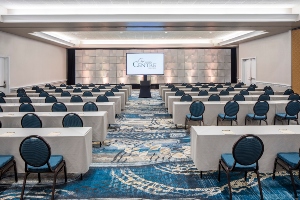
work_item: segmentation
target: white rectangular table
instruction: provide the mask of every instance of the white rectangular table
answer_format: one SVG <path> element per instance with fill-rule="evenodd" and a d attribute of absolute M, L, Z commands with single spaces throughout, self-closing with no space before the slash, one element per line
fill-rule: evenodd
<path fill-rule="evenodd" d="M 76 113 L 80 116 L 83 122 L 83 126 L 86 127 L 92 127 L 92 133 L 93 141 L 104 141 L 106 137 L 107 133 L 108 122 L 107 117 L 107 113 L 106 111 L 102 111 L 100 112 L 74 112 Z M 36 115 L 38 115 L 42 122 L 42 126 L 43 128 L 62 127 L 62 121 L 64 117 L 68 112 L 35 112 Z M 2 127 L 5 128 L 22 128 L 21 123 L 21 121 L 22 117 L 27 113 L 23 112 L 2 112 L 4 113 L 0 113 L 0 120 L 2 123 Z"/>
<path fill-rule="evenodd" d="M 222 153 L 232 153 L 232 148 L 234 144 L 242 135 L 249 134 L 253 134 L 259 136 L 262 140 L 264 144 L 264 152 L 259 161 L 259 168 L 260 172 L 272 172 L 275 158 L 278 152 L 299 152 L 300 136 L 300 130 L 298 125 L 278 125 L 274 126 L 270 126 L 249 126 L 245 127 L 239 126 L 226 127 L 222 126 L 192 126 L 190 131 L 191 135 L 191 157 L 198 170 L 202 171 L 217 170 L 218 168 L 218 162 Z M 295 133 L 294 134 L 282 133 L 281 129 L 287 129 Z M 224 134 L 221 130 L 230 130 L 235 134 Z"/>
<path fill-rule="evenodd" d="M 108 123 L 110 124 L 114 124 L 115 122 L 115 103 L 113 102 L 95 102 L 98 108 L 98 111 L 107 111 L 108 119 Z M 21 104 L 22 103 L 0 103 L 1 108 L 2 106 L 3 112 L 19 112 L 19 108 Z M 51 110 L 53 103 L 32 103 L 35 109 L 35 112 L 52 112 Z M 79 103 L 65 103 L 68 112 L 82 112 L 83 110 L 83 105 L 86 103 L 82 102 L 77 102 Z"/>
<path fill-rule="evenodd" d="M 28 136 L 33 135 L 38 135 L 42 137 L 47 141 L 51 148 L 51 155 L 62 155 L 65 161 L 66 161 L 67 173 L 86 173 L 89 169 L 89 167 L 92 161 L 92 127 L 86 127 L 82 128 L 18 128 L 0 128 L 0 155 L 13 155 L 17 165 L 17 169 L 18 173 L 24 173 L 24 162 L 20 155 L 19 150 L 19 146 L 23 139 Z M 55 132 L 60 134 L 56 136 L 48 135 Z M 10 136 L 3 136 L 7 133 L 14 133 Z"/>

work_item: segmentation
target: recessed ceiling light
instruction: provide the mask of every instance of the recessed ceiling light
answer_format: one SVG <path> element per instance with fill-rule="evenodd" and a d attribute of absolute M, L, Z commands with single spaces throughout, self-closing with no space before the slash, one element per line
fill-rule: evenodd
<path fill-rule="evenodd" d="M 213 32 L 208 32 L 211 34 Z"/>
<path fill-rule="evenodd" d="M 203 37 L 198 37 L 201 38 Z"/>
<path fill-rule="evenodd" d="M 167 33 L 169 32 L 164 32 Z"/>
<path fill-rule="evenodd" d="M 123 32 L 120 32 L 121 35 Z"/>

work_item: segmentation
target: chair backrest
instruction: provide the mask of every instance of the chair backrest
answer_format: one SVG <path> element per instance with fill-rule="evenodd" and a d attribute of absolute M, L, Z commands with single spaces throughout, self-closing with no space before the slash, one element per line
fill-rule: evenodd
<path fill-rule="evenodd" d="M 174 87 L 170 89 L 172 90 L 170 91 L 178 91 L 180 89 L 176 87 Z"/>
<path fill-rule="evenodd" d="M 207 85 L 210 86 L 215 86 L 215 84 L 211 82 Z"/>
<path fill-rule="evenodd" d="M 247 91 L 255 91 L 255 87 L 249 86 L 247 89 Z"/>
<path fill-rule="evenodd" d="M 208 96 L 208 92 L 205 90 L 201 90 L 200 92 L 199 90 L 198 96 Z"/>
<path fill-rule="evenodd" d="M 240 85 L 245 85 L 245 83 L 243 82 L 239 82 Z"/>
<path fill-rule="evenodd" d="M 61 97 L 67 96 L 71 96 L 70 92 L 68 91 L 64 91 L 61 93 Z"/>
<path fill-rule="evenodd" d="M 250 84 L 250 88 L 251 87 L 257 88 L 257 85 L 255 84 Z"/>
<path fill-rule="evenodd" d="M 249 95 L 249 92 L 246 90 L 242 90 L 241 89 L 240 94 L 245 95 Z"/>
<path fill-rule="evenodd" d="M 44 87 L 50 87 L 52 85 L 48 83 L 44 85 L 46 86 Z"/>
<path fill-rule="evenodd" d="M 241 88 L 242 87 L 241 84 L 238 84 L 234 85 L 234 88 Z"/>
<path fill-rule="evenodd" d="M 98 111 L 98 109 L 97 105 L 93 102 L 89 101 L 91 102 L 86 102 L 83 107 L 83 111 Z"/>
<path fill-rule="evenodd" d="M 109 100 L 108 100 L 107 96 L 103 95 L 99 95 L 96 100 L 96 102 L 109 102 Z"/>
<path fill-rule="evenodd" d="M 119 89 L 122 89 L 122 87 L 123 86 L 119 85 L 114 86 Z"/>
<path fill-rule="evenodd" d="M 288 90 L 284 90 L 286 91 L 282 94 L 285 95 L 289 95 L 295 92 L 291 89 L 286 89 Z"/>
<path fill-rule="evenodd" d="M 219 90 L 215 87 L 212 87 L 208 90 L 211 91 L 217 91 Z"/>
<path fill-rule="evenodd" d="M 91 83 L 90 82 L 89 87 L 95 87 L 95 84 Z"/>
<path fill-rule="evenodd" d="M 62 83 L 61 85 L 60 83 L 60 87 L 66 87 L 66 84 Z"/>
<path fill-rule="evenodd" d="M 3 110 L 1 106 L 0 107 L 0 112 L 3 112 Z"/>
<path fill-rule="evenodd" d="M 111 91 L 114 92 L 119 92 L 119 89 L 117 88 L 111 88 Z"/>
<path fill-rule="evenodd" d="M 2 97 L 6 97 L 6 96 L 4 92 L 0 91 L 0 96 Z"/>
<path fill-rule="evenodd" d="M 241 165 L 250 165 L 255 163 L 258 164 L 258 161 L 261 157 L 264 151 L 264 145 L 261 139 L 254 135 L 249 135 L 251 134 L 247 135 L 241 136 L 239 140 L 233 145 L 232 152 L 233 157 L 235 162 L 234 161 L 233 169 L 237 163 Z"/>
<path fill-rule="evenodd" d="M 56 88 L 55 91 L 55 93 L 59 93 L 63 92 L 63 89 L 61 88 Z"/>
<path fill-rule="evenodd" d="M 78 95 L 73 95 L 70 100 L 70 102 L 83 102 L 82 97 Z"/>
<path fill-rule="evenodd" d="M 46 164 L 49 170 L 52 171 L 49 164 L 49 160 L 51 155 L 51 149 L 49 144 L 40 136 L 34 135 L 33 135 L 26 137 L 21 143 L 19 149 L 20 154 L 25 163 L 25 167 L 26 169 L 28 164 L 29 165 L 35 167 L 40 167 Z"/>
<path fill-rule="evenodd" d="M 223 88 L 223 85 L 219 84 L 218 85 L 217 83 L 216 88 Z"/>
<path fill-rule="evenodd" d="M 224 110 L 225 116 L 231 116 L 229 117 L 236 116 L 239 110 L 239 105 L 236 101 L 232 100 L 230 101 L 228 101 L 224 107 Z"/>
<path fill-rule="evenodd" d="M 105 83 L 104 86 L 110 86 L 110 83 Z"/>
<path fill-rule="evenodd" d="M 98 86 L 99 89 L 106 89 L 106 87 L 102 85 Z"/>
<path fill-rule="evenodd" d="M 168 87 L 169 88 L 171 88 L 176 87 L 172 84 L 169 84 Z"/>
<path fill-rule="evenodd" d="M 194 85 L 196 86 L 200 86 L 203 85 L 199 82 L 198 82 Z"/>
<path fill-rule="evenodd" d="M 186 86 L 188 84 L 186 83 L 182 83 L 181 86 Z M 170 84 L 169 83 L 169 85 L 170 85 Z"/>
<path fill-rule="evenodd" d="M 40 93 L 45 91 L 44 90 L 43 88 L 38 88 L 37 90 L 36 88 L 36 93 Z"/>
<path fill-rule="evenodd" d="M 293 93 L 289 95 L 288 100 L 297 100 L 297 102 L 300 98 L 299 99 L 299 94 L 295 93 Z"/>
<path fill-rule="evenodd" d="M 75 88 L 74 87 L 73 92 L 79 92 L 77 93 L 82 92 L 81 88 Z"/>
<path fill-rule="evenodd" d="M 225 82 L 225 84 L 226 86 L 231 85 L 231 82 Z"/>
<path fill-rule="evenodd" d="M 192 96 L 188 94 L 185 94 L 181 96 L 180 101 L 192 101 Z"/>
<path fill-rule="evenodd" d="M 265 90 L 264 94 L 269 95 L 274 95 L 274 91 L 272 90 L 266 89 L 268 90 Z"/>
<path fill-rule="evenodd" d="M 274 90 L 269 86 L 265 86 L 263 90 L 263 91 L 270 90 Z"/>
<path fill-rule="evenodd" d="M 120 83 L 120 86 L 125 86 L 125 84 L 124 83 Z"/>
<path fill-rule="evenodd" d="M 222 95 L 229 95 L 229 92 L 225 90 L 221 90 L 223 91 L 220 91 L 219 95 L 221 96 Z"/>
<path fill-rule="evenodd" d="M 205 110 L 205 106 L 204 106 L 203 102 L 202 102 L 198 100 L 195 101 L 191 104 L 189 109 L 192 116 L 198 117 L 203 115 L 203 114 Z"/>
<path fill-rule="evenodd" d="M 78 87 L 82 87 L 82 84 L 78 83 L 74 86 Z"/>
<path fill-rule="evenodd" d="M 67 112 L 67 108 L 64 103 L 60 102 L 55 102 L 52 106 L 51 111 L 54 112 Z"/>
<path fill-rule="evenodd" d="M 92 90 L 92 92 L 100 92 L 100 89 L 96 87 L 95 86 Z"/>
<path fill-rule="evenodd" d="M 42 122 L 38 116 L 36 114 L 32 113 L 28 113 L 26 114 L 22 117 L 21 122 L 22 128 L 42 128 Z"/>
<path fill-rule="evenodd" d="M 0 103 L 6 103 L 5 99 L 3 98 L 5 97 L 0 96 Z"/>
<path fill-rule="evenodd" d="M 35 109 L 31 103 L 23 103 L 21 104 L 20 104 L 19 108 L 19 112 L 35 112 Z"/>
<path fill-rule="evenodd" d="M 52 85 L 48 88 L 51 89 L 56 89 L 56 86 Z"/>
<path fill-rule="evenodd" d="M 181 96 L 185 94 L 185 92 L 181 90 L 179 90 L 175 92 L 175 96 Z"/>
<path fill-rule="evenodd" d="M 190 84 L 187 84 L 186 87 L 187 88 L 191 88 L 194 87 Z"/>
<path fill-rule="evenodd" d="M 73 86 L 69 85 L 68 86 L 67 84 L 66 89 L 73 89 Z"/>
<path fill-rule="evenodd" d="M 269 110 L 269 105 L 267 101 L 257 101 L 254 106 L 253 109 L 254 114 L 258 116 L 266 116 L 266 115 Z"/>
<path fill-rule="evenodd" d="M 245 101 L 245 97 L 241 94 L 236 94 L 233 98 L 233 100 L 238 101 Z"/>
<path fill-rule="evenodd" d="M 49 96 L 48 92 L 42 91 L 44 92 L 39 93 L 39 97 L 45 97 Z"/>
<path fill-rule="evenodd" d="M 57 100 L 55 96 L 51 95 L 47 96 L 45 99 L 45 103 L 53 103 L 57 102 Z"/>
<path fill-rule="evenodd" d="M 74 113 L 69 113 L 65 115 L 62 122 L 64 128 L 65 127 L 83 127 L 83 123 L 82 120 L 78 114 Z"/>
<path fill-rule="evenodd" d="M 220 101 L 220 96 L 217 94 L 213 94 L 209 96 L 211 97 L 208 98 L 208 101 Z"/>
<path fill-rule="evenodd" d="M 105 96 L 115 96 L 113 91 L 106 91 L 105 94 Z"/>
<path fill-rule="evenodd" d="M 197 87 L 193 87 L 192 86 L 191 91 L 199 91 L 199 88 Z"/>
<path fill-rule="evenodd" d="M 232 91 L 236 90 L 232 87 L 230 86 L 226 88 L 226 91 Z"/>
<path fill-rule="evenodd" d="M 18 88 L 17 91 L 17 93 L 25 93 L 25 89 L 23 88 Z"/>
<path fill-rule="evenodd" d="M 27 96 L 27 94 L 25 93 L 19 92 L 21 93 L 17 93 L 17 97 Z"/>
<path fill-rule="evenodd" d="M 86 85 L 81 86 L 81 89 L 88 89 L 90 88 Z"/>
<path fill-rule="evenodd" d="M 32 103 L 31 99 L 29 98 L 31 97 L 26 96 L 22 96 L 21 98 L 20 96 L 19 103 L 24 103 L 22 102 L 27 103 L 25 102 L 29 103 Z"/>
<path fill-rule="evenodd" d="M 287 114 L 291 116 L 293 116 L 298 115 L 300 108 L 300 103 L 297 101 L 292 101 L 288 102 L 288 103 L 285 109 L 286 113 Z"/>
<path fill-rule="evenodd" d="M 258 101 L 269 101 L 270 100 L 270 96 L 266 94 L 261 94 L 258 99 Z"/>
<path fill-rule="evenodd" d="M 205 84 L 200 87 L 202 88 L 208 88 L 210 87 L 206 84 Z"/>
<path fill-rule="evenodd" d="M 92 97 L 93 95 L 91 91 L 85 91 L 83 94 L 83 96 L 88 96 Z"/>
<path fill-rule="evenodd" d="M 35 90 L 39 88 L 39 87 L 35 85 L 35 86 L 32 87 L 32 90 Z"/>

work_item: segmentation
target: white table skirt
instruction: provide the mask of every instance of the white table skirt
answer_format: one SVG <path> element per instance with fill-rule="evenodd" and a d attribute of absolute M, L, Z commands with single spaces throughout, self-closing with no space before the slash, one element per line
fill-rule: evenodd
<path fill-rule="evenodd" d="M 115 103 L 113 102 L 95 102 L 98 108 L 98 111 L 107 111 L 108 119 L 108 123 L 110 124 L 114 124 L 115 122 Z M 2 106 L 3 112 L 19 112 L 19 106 L 22 104 L 20 103 L 0 103 L 1 108 Z M 51 110 L 53 103 L 32 103 L 32 104 L 34 107 L 36 112 L 52 112 Z M 79 103 L 65 103 L 68 112 L 82 112 L 83 110 L 83 105 L 86 103 L 81 102 L 77 102 Z"/>
<path fill-rule="evenodd" d="M 169 114 L 173 114 L 173 103 L 176 102 L 180 102 L 180 96 L 169 96 L 168 99 L 168 104 L 167 109 L 168 107 L 168 112 Z M 288 95 L 270 95 L 270 101 L 286 100 L 288 99 Z M 259 95 L 245 95 L 245 101 L 257 101 L 259 97 Z M 204 101 L 208 101 L 209 96 L 192 96 L 194 102 L 196 100 Z M 220 96 L 221 101 L 228 101 L 233 99 L 234 95 L 223 95 L 225 96 Z"/>
<path fill-rule="evenodd" d="M 107 118 L 107 114 L 106 110 L 101 112 L 74 112 L 76 113 L 80 116 L 83 122 L 83 126 L 86 127 L 92 127 L 93 136 L 93 141 L 104 141 L 106 137 L 107 133 L 108 122 Z M 36 115 L 38 115 L 42 122 L 42 128 L 62 127 L 62 121 L 65 115 L 71 112 L 35 112 Z M 27 113 L 23 112 L 2 112 L 4 113 L 0 113 L 0 120 L 2 123 L 2 127 L 5 128 L 22 128 L 21 123 L 21 121 L 22 117 Z"/>
<path fill-rule="evenodd" d="M 120 114 L 121 112 L 122 105 L 123 105 L 121 101 L 121 97 L 119 96 L 109 96 L 108 98 L 109 102 L 115 102 L 115 110 L 116 114 Z M 6 103 L 19 103 L 19 97 L 4 97 Z M 32 103 L 45 103 L 45 97 L 30 97 Z M 69 103 L 70 103 L 70 101 L 71 97 L 56 97 L 58 102 Z M 96 102 L 96 98 L 98 97 L 82 97 L 84 103 L 85 102 L 92 101 L 92 102 Z M 125 108 L 125 103 L 124 106 Z"/>
<path fill-rule="evenodd" d="M 89 167 L 92 161 L 92 129 L 89 127 L 82 128 L 19 128 L 1 128 L 0 131 L 0 155 L 13 155 L 17 165 L 17 169 L 18 173 L 24 173 L 24 162 L 20 155 L 19 150 L 19 146 L 23 139 L 28 136 L 33 135 L 38 135 L 43 137 L 47 141 L 51 148 L 51 155 L 62 155 L 65 161 L 66 161 L 67 173 L 86 173 L 89 169 Z M 10 136 L 1 136 L 1 135 L 8 132 L 14 132 L 14 134 Z M 59 132 L 60 134 L 56 136 L 47 135 L 53 132 Z"/>
<path fill-rule="evenodd" d="M 203 115 L 204 123 L 205 126 L 217 125 L 217 117 L 219 113 L 224 113 L 224 107 L 227 102 L 214 102 L 203 102 L 205 106 L 205 111 Z M 174 124 L 183 124 L 184 126 L 186 115 L 190 113 L 189 109 L 191 102 L 173 102 L 173 120 Z M 267 114 L 267 121 L 269 125 L 274 124 L 274 119 L 275 113 L 280 112 L 285 112 L 285 107 L 289 101 L 285 100 L 278 101 L 269 101 L 269 110 Z M 249 113 L 253 113 L 253 107 L 257 101 L 246 101 L 242 102 L 239 102 L 239 111 L 237 115 L 238 126 L 245 126 L 245 116 Z M 224 121 L 219 123 L 219 125 L 230 125 L 230 121 Z M 252 124 L 258 124 L 258 120 L 254 120 L 251 122 L 247 122 L 247 125 Z M 291 124 L 295 124 L 297 123 L 291 120 Z M 262 125 L 265 125 L 265 122 L 262 121 Z M 234 121 L 232 125 L 235 125 Z M 281 122 L 277 122 L 278 125 Z"/>
<path fill-rule="evenodd" d="M 222 153 L 232 153 L 232 148 L 234 144 L 242 135 L 249 134 L 253 134 L 259 136 L 262 140 L 264 144 L 264 152 L 259 161 L 259 172 L 272 172 L 275 158 L 278 152 L 299 152 L 300 136 L 300 130 L 298 125 L 277 125 L 275 126 L 249 126 L 245 127 L 237 126 L 228 127 L 216 126 L 192 126 L 190 131 L 191 135 L 191 157 L 197 169 L 201 171 L 216 170 L 218 169 L 218 162 Z M 294 132 L 296 134 L 288 134 L 280 132 L 280 129 L 287 129 Z M 221 130 L 229 130 L 234 132 L 234 135 L 228 134 L 224 134 Z"/>

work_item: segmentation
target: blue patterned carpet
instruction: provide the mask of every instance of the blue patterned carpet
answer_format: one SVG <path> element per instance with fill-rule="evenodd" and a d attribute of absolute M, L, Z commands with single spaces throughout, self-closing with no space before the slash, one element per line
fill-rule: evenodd
<path fill-rule="evenodd" d="M 190 140 L 189 133 L 183 129 L 176 129 L 162 102 L 157 90 L 152 90 L 152 99 L 138 99 L 138 91 L 134 91 L 122 114 L 116 119 L 117 123 L 112 125 L 109 131 L 105 145 L 100 148 L 98 144 L 93 145 L 93 163 L 88 172 L 84 175 L 83 180 L 78 179 L 78 174 L 68 174 L 68 183 L 64 185 L 62 176 L 58 177 L 55 199 L 110 199 L 114 198 L 153 199 L 229 199 L 226 176 L 223 172 L 221 182 L 217 182 L 217 172 L 213 171 L 204 174 L 203 179 L 200 179 L 199 172 L 195 167 L 190 157 Z M 261 177 L 264 199 L 294 199 L 291 183 L 288 174 L 281 172 L 276 174 L 276 179 L 272 181 L 271 174 L 261 174 Z M 242 174 L 236 172 L 232 177 L 233 199 L 259 199 L 259 192 L 255 174 L 249 174 L 246 183 Z M 42 183 L 38 184 L 36 175 L 30 175 L 24 196 L 28 199 L 49 199 L 51 195 L 52 176 L 42 176 Z M 12 174 L 8 173 L 7 177 L 0 181 L 0 199 L 19 199 L 20 197 L 23 175 L 19 174 L 19 183 L 14 183 Z M 296 182 L 300 188 L 300 180 L 295 176 Z"/>

